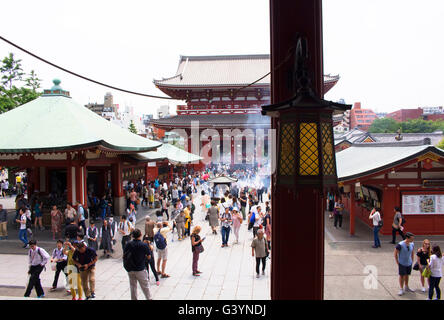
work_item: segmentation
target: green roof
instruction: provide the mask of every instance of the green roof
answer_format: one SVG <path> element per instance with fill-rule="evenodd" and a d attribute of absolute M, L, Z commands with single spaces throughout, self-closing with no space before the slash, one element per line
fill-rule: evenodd
<path fill-rule="evenodd" d="M 89 148 L 100 146 L 113 151 L 132 153 L 150 151 L 161 145 L 161 143 L 137 135 L 112 123 L 65 95 L 47 94 L 0 115 L 0 126 L 2 130 L 0 137 L 0 153 L 45 152 L 50 152 Z"/>
<path fill-rule="evenodd" d="M 174 146 L 170 144 L 164 144 L 155 151 L 146 152 L 137 154 L 132 156 L 142 161 L 147 161 L 168 160 L 174 163 L 189 163 L 197 161 L 204 159 L 197 155 L 188 152 L 184 150 Z"/>
<path fill-rule="evenodd" d="M 407 146 L 394 146 L 390 145 L 386 146 L 379 144 L 379 146 L 374 146 L 370 143 L 361 145 L 354 145 L 340 152 L 336 153 L 337 176 L 339 181 L 345 181 L 358 178 L 387 169 L 417 157 L 428 152 L 432 152 L 440 156 L 444 157 L 444 151 L 431 145 Z"/>

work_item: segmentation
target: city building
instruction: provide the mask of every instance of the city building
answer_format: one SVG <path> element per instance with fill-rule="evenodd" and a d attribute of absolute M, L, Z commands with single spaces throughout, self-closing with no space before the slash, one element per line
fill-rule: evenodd
<path fill-rule="evenodd" d="M 438 106 L 436 107 L 422 107 L 424 116 L 425 115 L 434 114 L 443 114 L 444 112 L 443 106 Z"/>
<path fill-rule="evenodd" d="M 270 56 L 265 54 L 257 55 L 198 56 L 181 56 L 176 74 L 171 77 L 153 81 L 156 87 L 169 96 L 179 100 L 184 100 L 186 104 L 177 106 L 177 115 L 165 118 L 153 119 L 151 122 L 154 127 L 167 131 L 176 130 L 182 130 L 187 137 L 191 136 L 192 123 L 198 123 L 199 137 L 203 137 L 201 133 L 208 129 L 213 129 L 211 139 L 198 142 L 198 149 L 201 150 L 211 143 L 211 149 L 204 157 L 207 162 L 216 162 L 220 160 L 238 164 L 253 163 L 257 160 L 254 156 L 255 152 L 247 151 L 247 145 L 256 144 L 256 154 L 268 158 L 268 140 L 272 137 L 268 134 L 271 126 L 269 117 L 260 115 L 262 105 L 270 104 L 270 76 L 257 80 L 270 72 Z M 324 75 L 324 93 L 331 89 L 339 80 L 339 76 Z M 248 134 L 236 143 L 233 134 L 224 134 L 224 129 L 232 133 L 237 129 Z M 255 138 L 259 134 L 264 136 L 259 152 Z M 191 150 L 191 138 L 185 147 Z"/>
<path fill-rule="evenodd" d="M 359 102 L 355 102 L 353 107 L 350 112 L 350 129 L 352 129 L 357 128 L 362 130 L 367 131 L 375 119 L 377 119 L 377 115 L 370 109 L 362 109 L 361 107 L 361 103 Z"/>
<path fill-rule="evenodd" d="M 402 122 L 413 119 L 418 119 L 422 118 L 423 113 L 423 109 L 419 108 L 415 109 L 401 109 L 387 114 L 386 116 L 387 118 L 391 118 L 399 122 Z"/>
<path fill-rule="evenodd" d="M 112 94 L 109 92 L 105 95 L 104 99 L 104 103 L 103 104 L 93 103 L 86 104 L 85 107 L 99 115 L 108 120 L 115 120 L 119 118 L 118 112 L 119 110 L 119 105 L 113 103 L 113 98 Z"/>

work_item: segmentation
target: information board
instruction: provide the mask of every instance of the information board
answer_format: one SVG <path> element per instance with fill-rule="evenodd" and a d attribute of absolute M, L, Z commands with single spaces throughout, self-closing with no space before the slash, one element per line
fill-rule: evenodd
<path fill-rule="evenodd" d="M 444 195 L 438 194 L 432 194 L 422 195 L 402 195 L 402 214 L 444 214 Z"/>

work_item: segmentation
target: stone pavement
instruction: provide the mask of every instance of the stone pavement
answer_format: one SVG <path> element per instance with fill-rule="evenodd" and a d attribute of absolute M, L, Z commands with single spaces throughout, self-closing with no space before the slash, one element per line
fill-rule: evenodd
<path fill-rule="evenodd" d="M 202 234 L 207 236 L 204 243 L 205 251 L 200 255 L 199 268 L 203 273 L 201 277 L 193 278 L 191 270 L 192 253 L 189 239 L 178 241 L 176 232 L 173 239 L 169 238 L 169 257 L 166 270 L 172 277 L 161 280 L 160 286 L 156 286 L 150 270 L 151 291 L 154 299 L 225 299 L 229 300 L 236 299 L 256 300 L 270 299 L 270 260 L 267 260 L 266 276 L 256 279 L 254 269 L 255 259 L 251 257 L 251 245 L 252 233 L 247 231 L 246 222 L 241 228 L 240 244 L 232 244 L 235 235 L 231 234 L 228 248 L 221 248 L 221 235 L 211 235 L 211 230 L 200 212 L 200 197 L 195 200 L 196 208 L 194 223 L 203 226 Z M 349 236 L 349 216 L 345 214 L 342 228 L 337 229 L 333 228 L 333 221 L 325 214 L 325 257 L 324 300 L 367 300 L 378 299 L 424 300 L 428 296 L 420 291 L 419 273 L 413 270 L 409 286 L 417 291 L 398 296 L 398 271 L 393 258 L 394 245 L 390 244 L 391 236 L 381 236 L 382 248 L 376 249 L 371 248 L 373 241 L 373 234 L 371 229 L 359 220 L 356 221 L 356 236 Z M 10 240 L 0 241 L 0 299 L 22 299 L 26 282 L 27 261 L 26 252 L 18 241 L 15 230 L 10 230 Z M 128 276 L 122 265 L 120 243 L 112 259 L 100 258 L 96 268 L 96 299 L 130 299 Z M 46 296 L 50 299 L 71 299 L 64 290 L 49 292 L 54 274 L 49 267 L 41 276 Z M 153 215 L 154 210 L 140 210 L 137 226 L 143 230 L 144 215 L 149 214 Z M 438 244 L 444 248 L 444 236 L 429 236 L 432 244 Z M 45 248 L 52 249 L 54 245 L 49 235 L 42 234 L 47 240 L 39 242 Z M 420 247 L 424 236 L 416 236 L 415 247 Z M 373 272 L 374 278 L 368 276 L 368 269 Z M 297 253 L 302 244 L 299 244 L 295 249 Z M 138 298 L 143 298 L 140 288 Z M 16 254 L 4 254 L 9 251 Z"/>
<path fill-rule="evenodd" d="M 233 244 L 235 239 L 234 234 L 230 233 L 229 247 L 221 248 L 221 234 L 213 235 L 209 226 L 200 210 L 200 198 L 196 198 L 195 202 L 196 210 L 194 217 L 194 225 L 202 225 L 201 236 L 206 236 L 204 243 L 205 251 L 200 255 L 199 268 L 203 273 L 200 277 L 194 277 L 191 270 L 192 258 L 191 246 L 189 238 L 178 242 L 176 232 L 168 238 L 169 251 L 166 272 L 172 277 L 165 279 L 160 279 L 160 286 L 156 286 L 154 278 L 150 270 L 151 293 L 154 299 L 191 299 L 195 300 L 204 299 L 234 299 L 257 300 L 270 299 L 270 286 L 269 282 L 270 260 L 268 260 L 265 277 L 255 278 L 255 260 L 251 255 L 251 247 L 252 233 L 247 230 L 246 221 L 241 228 L 239 244 Z M 96 266 L 96 299 L 116 299 L 123 300 L 130 299 L 129 283 L 127 274 L 123 267 L 121 258 L 122 252 L 120 243 L 118 243 L 113 258 L 105 259 L 101 257 L 103 251 L 99 251 L 99 260 Z M 21 254 L 0 254 L 0 296 L 19 297 L 23 295 L 26 283 L 27 261 L 26 250 L 19 247 Z M 55 292 L 49 292 L 54 273 L 47 265 L 47 271 L 41 274 L 42 283 L 47 298 L 71 299 L 62 288 Z M 137 225 L 143 232 L 144 228 L 144 215 L 149 214 L 153 215 L 154 210 L 138 214 Z M 11 239 L 17 233 L 13 229 L 9 240 L 0 241 L 0 253 L 5 243 L 16 246 L 18 240 Z M 49 241 L 39 241 L 42 247 L 50 249 L 53 242 Z M 139 299 L 144 298 L 139 287 Z M 63 281 L 59 279 L 59 287 Z M 35 297 L 35 290 L 31 296 Z"/>
<path fill-rule="evenodd" d="M 423 300 L 427 299 L 427 293 L 421 293 L 420 276 L 418 271 L 412 271 L 409 283 L 410 288 L 414 289 L 415 293 L 407 293 L 402 296 L 398 296 L 399 289 L 398 270 L 394 257 L 394 245 L 390 244 L 391 236 L 380 236 L 382 248 L 373 249 L 373 230 L 357 218 L 355 228 L 355 236 L 349 236 L 349 216 L 345 214 L 342 228 L 337 229 L 333 228 L 333 219 L 329 219 L 326 212 L 325 217 L 325 257 L 324 280 L 324 299 L 329 300 L 399 300 Z M 415 250 L 422 246 L 422 241 L 427 237 L 433 244 L 437 244 L 444 248 L 444 236 L 416 236 L 414 240 Z M 402 241 L 401 237 L 397 234 L 397 241 Z M 371 270 L 374 278 L 368 275 Z M 408 230 L 408 223 L 405 228 Z"/>

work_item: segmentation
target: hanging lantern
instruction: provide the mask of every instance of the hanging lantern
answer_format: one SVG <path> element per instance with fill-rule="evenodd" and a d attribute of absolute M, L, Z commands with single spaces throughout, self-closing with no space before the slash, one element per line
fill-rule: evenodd
<path fill-rule="evenodd" d="M 276 175 L 278 184 L 296 188 L 312 187 L 324 190 L 337 189 L 337 176 L 334 149 L 333 126 L 333 113 L 341 113 L 352 108 L 351 105 L 346 105 L 324 100 L 316 96 L 310 87 L 310 80 L 305 65 L 305 61 L 308 57 L 306 40 L 299 37 L 296 50 L 294 82 L 295 86 L 295 93 L 294 97 L 286 101 L 272 105 L 262 106 L 262 114 L 277 118 L 277 126 L 278 150 Z"/>

